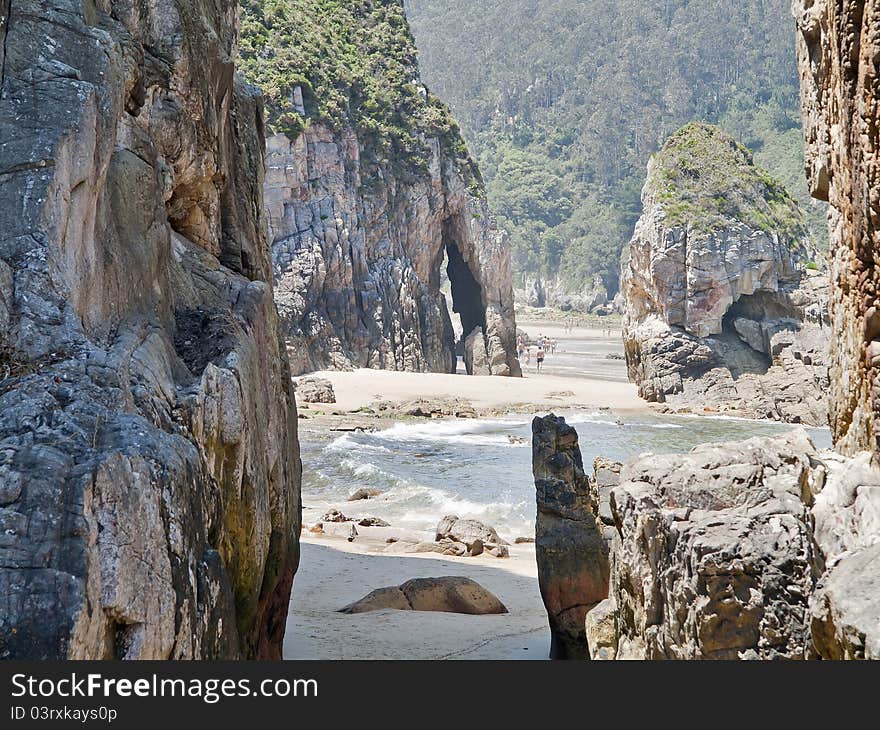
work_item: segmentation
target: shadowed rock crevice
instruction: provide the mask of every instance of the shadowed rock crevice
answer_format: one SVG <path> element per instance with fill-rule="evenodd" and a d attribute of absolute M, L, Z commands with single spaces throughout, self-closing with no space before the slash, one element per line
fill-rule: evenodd
<path fill-rule="evenodd" d="M 466 336 L 477 329 L 484 333 L 486 328 L 485 308 L 483 302 L 482 289 L 462 255 L 457 243 L 453 240 L 446 238 L 445 248 L 447 255 L 447 273 L 451 286 L 453 302 L 453 312 L 459 315 L 463 332 Z"/>

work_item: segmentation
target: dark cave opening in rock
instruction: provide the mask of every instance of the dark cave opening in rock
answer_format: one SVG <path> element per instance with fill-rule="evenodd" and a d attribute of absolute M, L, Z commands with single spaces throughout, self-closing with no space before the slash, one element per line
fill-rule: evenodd
<path fill-rule="evenodd" d="M 480 327 L 484 332 L 486 325 L 485 312 L 482 296 L 482 287 L 476 279 L 454 240 L 447 239 L 445 246 L 447 265 L 446 270 L 451 285 L 453 312 L 459 315 L 462 328 L 462 339 L 466 338 L 475 328 Z"/>
<path fill-rule="evenodd" d="M 724 360 L 734 378 L 747 373 L 765 374 L 772 365 L 771 339 L 774 334 L 782 330 L 798 328 L 797 313 L 787 301 L 775 292 L 759 291 L 752 295 L 744 295 L 729 308 L 722 321 L 722 334 L 718 337 L 724 348 Z"/>

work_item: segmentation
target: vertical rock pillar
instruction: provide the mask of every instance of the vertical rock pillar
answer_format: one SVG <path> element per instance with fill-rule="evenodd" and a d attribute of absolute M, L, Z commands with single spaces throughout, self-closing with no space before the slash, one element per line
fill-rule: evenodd
<path fill-rule="evenodd" d="M 552 634 L 551 659 L 587 659 L 589 655 L 585 631 L 585 616 L 592 608 L 608 596 L 610 570 L 607 545 L 598 518 L 599 496 L 584 471 L 577 432 L 560 417 L 550 415 L 533 421 L 533 471 L 537 494 L 536 552 L 540 590 L 548 615 Z"/>

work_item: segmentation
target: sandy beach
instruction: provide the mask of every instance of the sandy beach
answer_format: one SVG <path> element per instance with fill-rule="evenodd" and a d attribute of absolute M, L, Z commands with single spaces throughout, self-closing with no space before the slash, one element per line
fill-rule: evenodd
<path fill-rule="evenodd" d="M 632 384 L 529 373 L 524 378 L 470 377 L 465 375 L 413 373 L 367 370 L 358 370 L 351 372 L 326 371 L 315 373 L 315 377 L 325 378 L 333 383 L 337 402 L 331 406 L 312 405 L 308 407 L 329 412 L 353 411 L 380 400 L 405 401 L 423 397 L 468 399 L 478 409 L 503 409 L 525 404 L 541 408 L 584 406 L 622 410 L 648 410 L 646 404 L 638 398 L 637 389 Z"/>
<path fill-rule="evenodd" d="M 382 502 L 327 502 L 304 490 L 307 524 L 302 537 L 302 558 L 293 589 L 284 650 L 287 659 L 548 659 L 550 638 L 547 618 L 538 588 L 534 544 L 510 545 L 510 558 L 498 558 L 487 555 L 471 558 L 446 557 L 435 554 L 397 554 L 384 552 L 387 538 L 431 540 L 433 536 L 423 532 L 415 537 L 396 525 L 386 528 L 358 528 L 359 536 L 352 542 L 331 534 L 313 534 L 308 531 L 322 512 L 315 509 L 315 502 L 356 515 L 382 508 Z M 541 373 L 527 367 L 524 378 L 470 377 L 463 374 L 408 373 L 370 370 L 316 372 L 303 377 L 320 377 L 332 382 L 336 398 L 335 404 L 301 404 L 303 430 L 319 432 L 363 424 L 364 414 L 354 413 L 379 401 L 404 402 L 423 398 L 466 400 L 478 411 L 529 415 L 554 411 L 561 412 L 588 409 L 612 409 L 617 412 L 647 412 L 633 385 L 619 380 Z M 462 576 L 471 578 L 495 594 L 509 609 L 508 615 L 483 616 L 388 610 L 356 615 L 341 614 L 338 610 L 376 589 L 399 585 L 412 578 Z M 560 351 L 594 342 L 610 351 L 621 350 L 617 333 L 579 327 L 568 333 L 560 323 L 530 321 L 523 326 L 532 338 L 541 334 L 558 340 Z M 520 535 L 509 534 L 509 524 L 492 524 L 510 542 Z M 368 481 L 358 481 L 345 488 L 372 486 Z M 316 467 L 304 456 L 304 470 Z M 523 465 L 524 478 L 531 479 L 528 467 Z M 395 423 L 387 418 L 383 429 Z M 340 460 L 352 456 L 343 450 Z"/>
<path fill-rule="evenodd" d="M 303 535 L 301 567 L 296 575 L 284 647 L 286 659 L 496 659 L 543 660 L 548 658 L 550 639 L 547 617 L 538 592 L 534 545 L 510 545 L 510 559 L 482 556 L 475 558 L 439 557 L 435 555 L 388 555 L 377 552 L 386 546 L 383 538 L 366 535 L 350 543 L 339 537 Z M 388 610 L 355 615 L 338 614 L 338 610 L 377 588 L 399 585 L 414 577 L 468 576 L 495 594 L 509 610 L 508 615 L 474 616 L 457 614 Z"/>

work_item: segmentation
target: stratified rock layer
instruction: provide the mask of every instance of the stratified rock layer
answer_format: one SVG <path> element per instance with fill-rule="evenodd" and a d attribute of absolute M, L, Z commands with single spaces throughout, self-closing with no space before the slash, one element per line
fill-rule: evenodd
<path fill-rule="evenodd" d="M 541 594 L 548 613 L 552 637 L 551 656 L 557 659 L 581 659 L 589 657 L 584 622 L 587 612 L 608 596 L 609 576 L 608 549 L 599 519 L 599 494 L 584 472 L 577 432 L 561 418 L 551 415 L 533 420 L 533 471 L 537 493 L 536 553 Z"/>
<path fill-rule="evenodd" d="M 353 129 L 335 133 L 319 124 L 313 124 L 293 142 L 281 134 L 268 139 L 266 191 L 278 307 L 288 341 L 293 372 L 332 368 L 363 367 L 412 371 L 455 372 L 455 334 L 441 285 L 444 262 L 452 288 L 452 299 L 469 346 L 465 359 L 469 373 L 486 374 L 519 376 L 521 372 L 515 353 L 515 321 L 509 248 L 505 235 L 491 224 L 481 185 L 460 171 L 457 159 L 447 154 L 438 139 L 431 140 L 428 172 L 420 177 L 397 177 L 391 168 L 377 178 L 376 170 L 362 169 L 358 139 Z"/>
<path fill-rule="evenodd" d="M 794 203 L 756 168 L 747 152 L 721 131 L 706 125 L 690 125 L 674 136 L 651 163 L 643 193 L 644 212 L 637 225 L 622 272 L 622 289 L 626 302 L 624 338 L 630 376 L 645 400 L 815 425 L 826 423 L 828 379 L 827 274 L 805 268 L 813 257 L 804 243 L 805 231 Z M 730 196 L 718 211 L 714 207 Z"/>
<path fill-rule="evenodd" d="M 20 658 L 279 658 L 290 591 L 298 556 L 300 465 L 287 359 L 278 334 L 262 205 L 262 105 L 252 89 L 235 80 L 233 62 L 238 3 L 193 1 L 13 0 L 0 14 L 0 355 L 0 656 Z"/>

